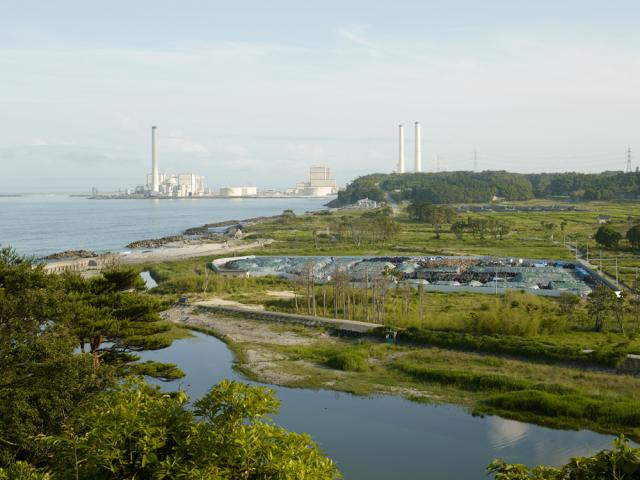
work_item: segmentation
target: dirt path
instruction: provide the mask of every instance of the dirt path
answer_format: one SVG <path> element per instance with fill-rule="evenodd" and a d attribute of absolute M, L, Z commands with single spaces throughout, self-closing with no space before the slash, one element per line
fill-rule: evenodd
<path fill-rule="evenodd" d="M 408 386 L 380 384 L 377 379 L 357 378 L 364 374 L 331 369 L 322 364 L 302 359 L 295 353 L 287 353 L 286 347 L 312 347 L 331 348 L 344 340 L 333 337 L 320 328 L 309 328 L 298 325 L 276 323 L 235 317 L 231 318 L 209 312 L 192 304 L 176 306 L 162 313 L 162 318 L 184 325 L 209 329 L 225 341 L 236 353 L 236 365 L 253 380 L 283 386 L 309 388 L 323 388 L 334 390 L 354 392 L 352 383 L 355 378 L 358 383 L 357 391 L 361 394 L 388 394 L 412 398 L 438 400 L 431 392 Z"/>
<path fill-rule="evenodd" d="M 259 321 L 237 318 L 227 318 L 201 311 L 195 306 L 180 306 L 171 308 L 160 315 L 165 319 L 188 326 L 202 327 L 212 330 L 218 335 L 241 348 L 243 355 L 241 366 L 244 370 L 248 370 L 255 378 L 266 383 L 281 385 L 288 385 L 303 380 L 304 376 L 288 373 L 282 368 L 280 363 L 289 360 L 286 356 L 270 349 L 268 345 L 297 346 L 309 345 L 320 337 L 329 338 L 325 333 L 319 330 L 305 329 L 303 334 L 293 331 L 283 330 L 280 325 Z M 297 361 L 298 366 L 304 368 L 314 368 L 309 362 Z"/>

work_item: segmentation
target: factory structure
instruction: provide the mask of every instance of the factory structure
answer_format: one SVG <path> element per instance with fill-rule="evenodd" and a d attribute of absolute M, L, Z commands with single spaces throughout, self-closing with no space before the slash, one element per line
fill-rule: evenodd
<path fill-rule="evenodd" d="M 415 144 L 414 149 L 414 172 L 422 172 L 422 163 L 421 140 L 421 126 L 419 122 L 415 122 L 414 127 Z M 399 155 L 396 172 L 399 173 L 406 173 L 405 158 L 404 131 L 404 127 L 400 123 L 399 128 Z"/>
<path fill-rule="evenodd" d="M 338 190 L 336 180 L 331 177 L 330 168 L 322 166 L 310 167 L 309 182 L 298 182 L 294 187 L 290 188 L 283 192 L 271 190 L 265 191 L 258 191 L 256 187 L 252 186 L 228 186 L 219 189 L 219 196 L 224 197 L 271 197 L 302 196 L 321 197 L 335 195 Z"/>
<path fill-rule="evenodd" d="M 323 166 L 315 166 L 310 168 L 309 181 L 296 183 L 295 187 L 284 190 L 259 190 L 254 186 L 225 186 L 215 192 L 206 187 L 203 176 L 188 172 L 172 174 L 162 173 L 159 168 L 157 152 L 157 126 L 151 126 L 151 172 L 147 174 L 145 183 L 133 189 L 119 190 L 115 192 L 98 192 L 94 186 L 91 198 L 191 198 L 195 197 L 206 198 L 214 198 L 218 197 L 231 198 L 255 197 L 260 198 L 287 197 L 322 197 L 336 195 L 338 191 L 337 182 L 331 176 L 330 168 Z"/>
<path fill-rule="evenodd" d="M 204 181 L 204 177 L 193 173 L 189 173 L 167 174 L 159 172 L 156 147 L 156 135 L 157 127 L 152 125 L 151 132 L 151 148 L 152 170 L 147 176 L 146 182 L 144 187 L 138 187 L 137 191 L 141 189 L 150 196 L 188 197 L 209 195 L 211 193 L 205 186 Z"/>
<path fill-rule="evenodd" d="M 157 195 L 179 197 L 183 197 L 202 196 L 210 193 L 204 184 L 204 177 L 191 173 L 180 173 L 171 175 L 163 174 L 156 175 L 157 181 L 157 188 L 153 189 L 153 174 L 147 174 L 146 190 L 152 195 Z"/>
<path fill-rule="evenodd" d="M 219 192 L 219 196 L 226 197 L 238 197 L 257 196 L 258 194 L 257 188 L 253 186 L 241 186 L 239 187 L 224 187 L 220 188 Z"/>
<path fill-rule="evenodd" d="M 286 191 L 287 195 L 310 196 L 328 196 L 337 194 L 338 190 L 336 180 L 331 177 L 330 168 L 322 166 L 319 166 L 310 168 L 310 177 L 309 182 L 300 182 L 296 184 L 296 186 Z"/>

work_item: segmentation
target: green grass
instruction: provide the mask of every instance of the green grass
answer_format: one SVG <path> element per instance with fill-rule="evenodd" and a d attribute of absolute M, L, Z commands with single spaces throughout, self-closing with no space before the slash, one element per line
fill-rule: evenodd
<path fill-rule="evenodd" d="M 522 390 L 496 395 L 482 401 L 476 410 L 477 412 L 496 413 L 523 419 L 535 417 L 538 422 L 544 422 L 570 425 L 574 426 L 589 423 L 600 428 L 611 428 L 615 429 L 621 426 L 627 431 L 637 429 L 640 425 L 640 403 L 632 401 L 615 401 L 590 398 L 580 394 L 561 395 L 537 390 Z"/>
<path fill-rule="evenodd" d="M 423 328 L 411 327 L 398 333 L 397 340 L 404 343 L 427 346 L 432 346 L 514 356 L 553 362 L 575 362 L 587 365 L 602 365 L 616 368 L 629 352 L 630 341 L 607 344 L 599 344 L 598 349 L 588 353 L 581 353 L 585 350 L 592 350 L 593 345 L 569 343 L 563 341 L 564 336 L 554 337 L 535 337 L 531 338 L 503 335 L 477 335 L 461 332 L 431 330 Z M 381 327 L 378 334 L 382 337 L 386 329 Z"/>
<path fill-rule="evenodd" d="M 504 392 L 533 389 L 563 393 L 568 393 L 574 391 L 566 387 L 551 384 L 537 383 L 497 373 L 484 373 L 435 368 L 409 361 L 401 361 L 394 364 L 395 368 L 421 382 L 435 383 L 474 392 L 479 391 Z"/>

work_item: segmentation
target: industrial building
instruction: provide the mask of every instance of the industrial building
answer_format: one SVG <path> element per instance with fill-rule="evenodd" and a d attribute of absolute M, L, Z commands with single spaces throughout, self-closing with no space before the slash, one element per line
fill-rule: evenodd
<path fill-rule="evenodd" d="M 204 177 L 191 173 L 183 173 L 167 175 L 159 172 L 156 147 L 156 135 L 157 127 L 152 125 L 151 132 L 151 149 L 152 169 L 151 173 L 147 175 L 144 191 L 153 196 L 188 197 L 205 195 L 209 193 L 204 184 Z"/>
<path fill-rule="evenodd" d="M 179 197 L 188 197 L 205 195 L 209 193 L 204 184 L 204 177 L 191 173 L 182 173 L 170 175 L 158 173 L 157 177 L 158 185 L 157 189 L 153 191 L 153 174 L 147 174 L 146 190 L 157 195 Z"/>
<path fill-rule="evenodd" d="M 335 179 L 331 178 L 330 168 L 322 166 L 311 167 L 310 172 L 310 178 L 309 182 L 300 182 L 292 189 L 287 190 L 287 194 L 293 195 L 314 196 L 326 196 L 338 194 L 337 183 Z"/>
<path fill-rule="evenodd" d="M 448 292 L 452 293 L 463 292 L 493 294 L 504 293 L 509 290 L 517 290 L 536 295 L 556 297 L 565 292 L 586 297 L 597 283 L 603 283 L 615 290 L 614 286 L 609 284 L 595 273 L 581 265 L 570 262 L 505 258 L 462 256 L 458 257 L 440 256 L 435 257 L 421 256 L 380 257 L 343 256 L 339 257 L 317 256 L 248 256 L 218 259 L 211 263 L 213 270 L 222 275 L 251 277 L 272 275 L 292 280 L 299 280 L 312 275 L 317 283 L 329 282 L 339 273 L 355 283 L 385 279 L 389 282 L 403 284 L 413 287 L 421 286 L 427 291 Z"/>
<path fill-rule="evenodd" d="M 257 187 L 251 187 L 243 186 L 241 187 L 224 187 L 219 189 L 219 195 L 223 197 L 238 197 L 257 196 Z"/>

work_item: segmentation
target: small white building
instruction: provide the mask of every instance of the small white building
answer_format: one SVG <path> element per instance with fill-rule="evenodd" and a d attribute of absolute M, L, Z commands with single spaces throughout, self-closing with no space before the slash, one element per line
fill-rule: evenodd
<path fill-rule="evenodd" d="M 359 209 L 374 209 L 379 207 L 381 205 L 376 201 L 366 198 L 358 200 L 355 204 L 354 204 L 350 207 L 354 208 Z"/>

